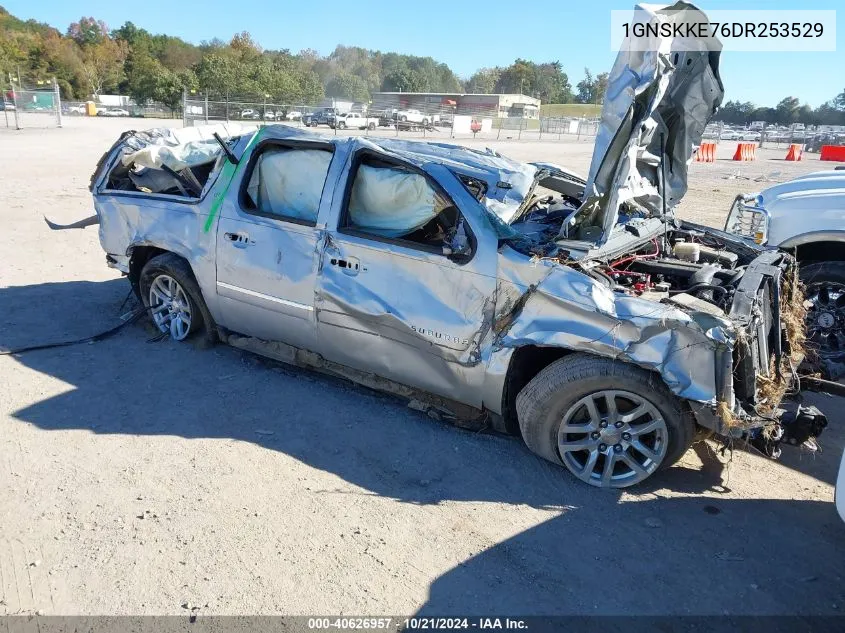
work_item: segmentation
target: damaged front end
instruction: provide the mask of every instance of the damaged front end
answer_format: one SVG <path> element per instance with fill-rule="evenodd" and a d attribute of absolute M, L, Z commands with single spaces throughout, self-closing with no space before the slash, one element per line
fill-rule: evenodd
<path fill-rule="evenodd" d="M 688 164 L 709 119 L 722 101 L 724 92 L 718 70 L 721 45 L 716 38 L 677 39 L 654 37 L 647 47 L 626 41 L 610 74 L 600 129 L 587 181 L 550 169 L 539 170 L 519 210 L 496 224 L 501 238 L 516 254 L 504 257 L 502 268 L 516 289 L 508 304 L 515 309 L 503 319 L 498 344 L 507 349 L 526 345 L 563 347 L 629 362 L 658 373 L 670 390 L 687 402 L 699 425 L 724 436 L 746 439 L 769 456 L 777 457 L 780 443 L 811 444 L 827 423 L 818 410 L 782 406 L 785 399 L 798 391 L 797 369 L 804 355 L 804 302 L 794 258 L 785 253 L 767 252 L 718 230 L 674 219 L 674 209 L 686 192 Z M 638 5 L 634 20 L 653 23 L 707 21 L 706 16 L 690 4 L 679 2 L 672 6 Z M 531 258 L 532 272 L 514 262 Z"/>

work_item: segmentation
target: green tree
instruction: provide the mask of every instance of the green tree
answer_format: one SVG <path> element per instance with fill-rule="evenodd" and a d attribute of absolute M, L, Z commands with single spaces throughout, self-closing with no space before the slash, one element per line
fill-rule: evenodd
<path fill-rule="evenodd" d="M 787 125 L 796 122 L 800 103 L 799 99 L 795 97 L 786 97 L 780 102 L 778 104 L 775 109 L 777 118 L 776 122 L 783 125 Z"/>
<path fill-rule="evenodd" d="M 344 72 L 336 74 L 326 85 L 325 90 L 325 94 L 330 97 L 342 98 L 357 101 L 368 101 L 370 96 L 368 87 L 366 82 L 358 76 Z"/>
<path fill-rule="evenodd" d="M 82 71 L 91 93 L 96 97 L 103 92 L 114 90 L 123 79 L 123 68 L 126 55 L 126 48 L 125 43 L 116 41 L 109 38 L 106 38 L 97 43 L 86 46 L 83 50 L 83 58 Z"/>
<path fill-rule="evenodd" d="M 467 92 L 479 94 L 490 94 L 494 92 L 501 73 L 501 68 L 482 68 L 477 71 L 467 80 L 465 88 Z"/>
<path fill-rule="evenodd" d="M 155 59 L 148 54 L 142 53 L 133 53 L 130 60 L 127 59 L 126 92 L 137 104 L 141 105 L 153 100 L 158 100 L 160 89 L 160 83 L 164 74 L 169 72 Z"/>
<path fill-rule="evenodd" d="M 67 34 L 81 46 L 85 47 L 100 44 L 104 39 L 108 38 L 109 30 L 105 22 L 96 19 L 92 17 L 82 17 L 79 21 L 71 24 L 68 28 Z"/>

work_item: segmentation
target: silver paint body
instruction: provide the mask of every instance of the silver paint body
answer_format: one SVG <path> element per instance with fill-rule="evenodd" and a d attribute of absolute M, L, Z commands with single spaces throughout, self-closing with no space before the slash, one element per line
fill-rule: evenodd
<path fill-rule="evenodd" d="M 618 359 L 657 372 L 673 393 L 696 404 L 702 423 L 717 428 L 713 413 L 719 393 L 733 407 L 733 395 L 717 385 L 717 365 L 732 349 L 736 331 L 730 320 L 701 313 L 690 314 L 672 306 L 614 292 L 577 269 L 552 260 L 532 258 L 500 244 L 496 221 L 515 201 L 515 194 L 535 167 L 455 146 L 405 142 L 326 138 L 284 126 L 272 126 L 240 138 L 233 148 L 241 163 L 236 168 L 221 157 L 199 200 L 103 189 L 110 166 L 120 159 L 121 147 L 113 149 L 93 188 L 102 246 L 121 270 L 127 271 L 133 248 L 151 245 L 183 256 L 192 268 L 215 323 L 234 332 L 310 350 L 331 361 L 495 413 L 501 413 L 506 376 L 514 350 L 524 345 L 553 346 Z M 474 256 L 466 263 L 390 241 L 370 239 L 337 230 L 353 156 L 363 150 L 379 153 L 424 171 L 445 191 L 460 211 L 476 240 Z M 306 140 L 334 151 L 314 227 L 248 213 L 238 197 L 252 152 L 263 143 L 282 144 Z M 486 206 L 474 198 L 457 178 L 457 172 L 484 179 L 494 200 Z M 330 264 L 339 259 L 357 264 L 356 270 Z M 228 233 L 244 238 L 236 243 L 223 236 Z M 514 187 L 499 186 L 510 179 Z"/>

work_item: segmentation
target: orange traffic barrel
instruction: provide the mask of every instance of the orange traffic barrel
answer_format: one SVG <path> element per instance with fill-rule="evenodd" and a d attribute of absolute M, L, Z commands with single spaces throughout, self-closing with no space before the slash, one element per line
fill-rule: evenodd
<path fill-rule="evenodd" d="M 756 157 L 756 145 L 753 143 L 738 143 L 736 151 L 733 157 L 733 161 L 753 161 Z"/>
<path fill-rule="evenodd" d="M 800 161 L 802 158 L 802 144 L 790 144 L 788 152 L 785 158 L 786 161 Z"/>
<path fill-rule="evenodd" d="M 715 162 L 715 154 L 716 144 L 713 142 L 702 142 L 700 145 L 696 154 L 696 162 Z"/>
<path fill-rule="evenodd" d="M 827 145 L 822 145 L 820 152 L 820 160 L 825 161 L 834 161 L 845 162 L 845 146 Z"/>

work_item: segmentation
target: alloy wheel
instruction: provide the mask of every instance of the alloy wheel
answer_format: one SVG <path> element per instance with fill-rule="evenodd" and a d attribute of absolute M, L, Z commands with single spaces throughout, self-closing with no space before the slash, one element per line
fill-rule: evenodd
<path fill-rule="evenodd" d="M 167 333 L 176 341 L 183 341 L 190 333 L 191 323 L 191 305 L 184 290 L 174 278 L 164 273 L 156 277 L 150 286 L 149 295 L 149 305 L 154 323 L 162 333 Z"/>
<path fill-rule="evenodd" d="M 581 480 L 595 486 L 619 488 L 633 485 L 647 478 L 660 466 L 668 450 L 668 428 L 658 409 L 643 396 L 622 390 L 602 390 L 588 395 L 575 402 L 565 413 L 558 432 L 558 450 L 564 465 Z"/>

